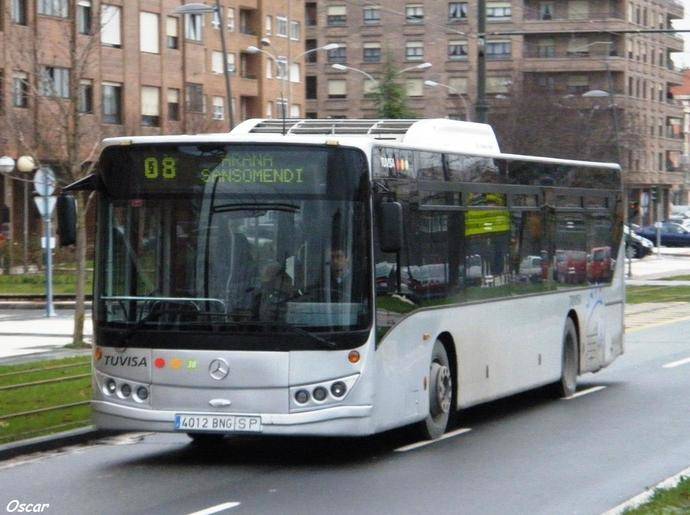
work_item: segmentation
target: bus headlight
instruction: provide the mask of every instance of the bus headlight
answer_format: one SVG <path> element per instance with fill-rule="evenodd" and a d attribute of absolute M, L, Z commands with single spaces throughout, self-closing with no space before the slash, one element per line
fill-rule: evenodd
<path fill-rule="evenodd" d="M 298 390 L 295 394 L 295 398 L 296 402 L 300 404 L 304 404 L 308 402 L 310 397 L 310 396 L 307 390 L 301 389 L 302 390 Z"/>
<path fill-rule="evenodd" d="M 331 389 L 330 389 L 333 396 L 339 398 L 343 396 L 346 392 L 347 388 L 345 383 L 341 381 L 337 381 L 331 385 Z"/>
<path fill-rule="evenodd" d="M 140 386 L 136 391 L 136 396 L 139 400 L 144 401 L 148 398 L 149 394 L 149 392 L 147 388 L 143 386 Z"/>
<path fill-rule="evenodd" d="M 129 397 L 131 393 L 131 387 L 129 384 L 125 383 L 121 385 L 120 390 L 122 397 Z"/>
<path fill-rule="evenodd" d="M 116 391 L 117 389 L 117 385 L 114 379 L 108 379 L 105 383 L 105 388 L 104 392 L 109 395 L 113 395 Z"/>
<path fill-rule="evenodd" d="M 313 390 L 312 395 L 315 400 L 319 402 L 324 401 L 328 395 L 328 391 L 324 387 L 320 386 Z"/>

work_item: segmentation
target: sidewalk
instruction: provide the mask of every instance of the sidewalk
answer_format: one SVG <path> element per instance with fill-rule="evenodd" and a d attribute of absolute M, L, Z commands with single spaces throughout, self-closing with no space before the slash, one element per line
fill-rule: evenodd
<path fill-rule="evenodd" d="M 76 352 L 63 347 L 72 342 L 73 322 L 73 310 L 57 310 L 57 317 L 47 318 L 42 310 L 33 309 L 0 310 L 0 362 L 10 361 L 5 358 L 47 353 L 56 354 L 61 356 Z M 87 312 L 84 329 L 86 342 L 91 342 L 93 333 L 90 313 Z"/>

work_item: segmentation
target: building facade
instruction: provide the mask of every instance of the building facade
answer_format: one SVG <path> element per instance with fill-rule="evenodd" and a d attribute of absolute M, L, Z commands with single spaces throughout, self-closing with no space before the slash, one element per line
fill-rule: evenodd
<path fill-rule="evenodd" d="M 80 159 L 93 160 L 100 140 L 112 136 L 220 132 L 229 130 L 228 96 L 225 87 L 221 29 L 227 38 L 227 65 L 231 73 L 231 101 L 235 124 L 248 118 L 280 116 L 284 104 L 287 116 L 302 116 L 304 103 L 303 63 L 297 58 L 304 48 L 304 3 L 292 0 L 220 0 L 221 12 L 179 15 L 174 12 L 184 0 L 0 0 L 0 155 L 31 155 L 43 164 L 60 163 L 69 144 L 61 130 L 71 123 L 68 110 L 75 106 L 79 114 L 77 135 Z M 0 187 L 3 234 L 16 244 L 21 236 L 19 212 L 23 209 L 23 186 L 7 177 Z M 31 219 L 38 216 L 31 203 Z"/>
<path fill-rule="evenodd" d="M 672 28 L 672 21 L 683 17 L 682 3 L 675 0 L 514 0 L 510 1 L 487 1 L 487 69 L 486 92 L 493 109 L 498 109 L 526 90 L 581 97 L 585 93 L 595 96 L 608 96 L 609 104 L 637 126 L 639 142 L 619 152 L 629 196 L 632 221 L 650 224 L 658 215 L 665 216 L 670 202 L 679 201 L 684 180 L 681 166 L 683 110 L 670 91 L 682 82 L 682 75 L 674 67 L 670 54 L 683 51 L 683 39 L 670 33 L 622 35 L 610 31 Z M 429 69 L 407 71 L 400 77 L 407 90 L 409 107 L 420 117 L 451 116 L 466 119 L 471 117 L 476 96 L 477 0 L 444 2 L 412 0 L 406 3 L 388 0 L 361 3 L 331 0 L 305 3 L 307 48 L 336 42 L 342 46 L 325 58 L 319 56 L 306 65 L 306 114 L 311 117 L 376 117 L 375 99 L 366 93 L 376 84 L 360 73 L 333 69 L 332 64 L 344 64 L 378 77 L 388 57 L 402 70 L 424 61 L 433 64 Z M 423 81 L 430 80 L 445 85 L 432 90 Z M 520 32 L 520 35 L 500 35 L 504 32 Z M 601 99 L 583 99 L 601 103 Z"/>

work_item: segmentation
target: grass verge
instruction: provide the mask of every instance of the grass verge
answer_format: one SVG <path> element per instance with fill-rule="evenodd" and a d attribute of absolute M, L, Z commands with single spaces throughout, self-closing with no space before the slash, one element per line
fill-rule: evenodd
<path fill-rule="evenodd" d="M 45 274 L 25 274 L 23 275 L 0 275 L 0 294 L 31 295 L 38 295 L 45 294 Z M 76 273 L 58 273 L 53 275 L 53 291 L 57 294 L 75 294 L 76 288 Z M 87 273 L 86 292 L 92 291 L 92 273 Z"/>
<path fill-rule="evenodd" d="M 668 281 L 690 281 L 690 275 L 679 275 L 681 276 L 666 277 L 661 279 L 661 280 Z"/>
<path fill-rule="evenodd" d="M 0 444 L 53 433 L 84 426 L 90 424 L 90 406 L 85 404 L 9 417 L 13 414 L 30 412 L 62 405 L 81 403 L 91 399 L 90 356 L 53 360 L 41 361 L 9 366 L 0 366 L 0 424 Z M 55 379 L 60 381 L 39 384 L 30 384 Z M 4 387 L 22 385 L 16 388 L 5 389 Z"/>
<path fill-rule="evenodd" d="M 624 515 L 658 515 L 685 514 L 690 513 L 690 478 L 683 478 L 679 484 L 675 487 L 670 489 L 657 489 L 648 502 L 633 509 L 624 510 Z"/>
<path fill-rule="evenodd" d="M 647 303 L 684 302 L 690 302 L 690 286 L 630 286 L 626 288 L 626 301 L 628 304 Z"/>

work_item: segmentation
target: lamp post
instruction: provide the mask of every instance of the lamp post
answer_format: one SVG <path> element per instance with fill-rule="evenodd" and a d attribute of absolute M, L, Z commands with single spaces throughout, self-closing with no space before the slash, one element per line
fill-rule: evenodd
<path fill-rule="evenodd" d="M 441 87 L 445 88 L 452 94 L 458 96 L 461 100 L 463 104 L 465 112 L 465 117 L 467 121 L 471 121 L 471 118 L 469 106 L 464 96 L 460 91 L 453 87 L 449 85 L 430 80 L 425 80 L 424 85 L 431 87 Z"/>
<path fill-rule="evenodd" d="M 175 14 L 182 14 L 186 15 L 197 14 L 217 13 L 220 24 L 219 28 L 223 58 L 223 68 L 228 108 L 228 113 L 229 131 L 234 127 L 234 116 L 232 104 L 232 93 L 230 75 L 228 68 L 228 55 L 225 34 L 225 29 L 222 17 L 222 12 L 219 0 L 216 0 L 215 5 L 210 6 L 202 3 L 193 3 L 181 5 L 172 12 Z"/>
<path fill-rule="evenodd" d="M 13 158 L 6 156 L 0 157 L 0 174 L 4 175 L 11 180 L 19 181 L 23 183 L 23 267 L 24 274 L 28 272 L 28 252 L 29 230 L 28 214 L 29 212 L 29 185 L 33 181 L 10 175 L 15 168 L 22 173 L 32 173 L 36 168 L 36 164 L 34 159 L 30 156 L 25 155 L 18 158 L 16 162 Z"/>

